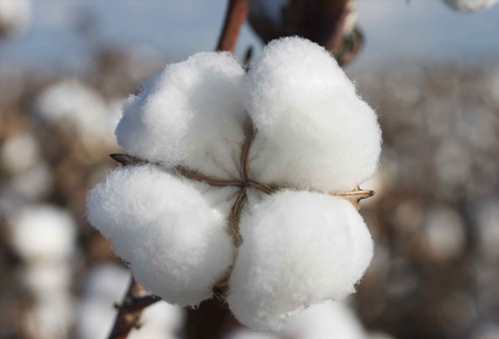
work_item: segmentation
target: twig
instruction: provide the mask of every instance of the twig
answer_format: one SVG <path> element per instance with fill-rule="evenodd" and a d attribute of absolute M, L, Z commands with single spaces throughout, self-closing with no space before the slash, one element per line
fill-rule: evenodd
<path fill-rule="evenodd" d="M 229 0 L 226 12 L 222 31 L 217 44 L 216 51 L 228 51 L 233 53 L 235 50 L 240 31 L 242 26 L 246 20 L 248 13 L 248 0 Z"/>
<path fill-rule="evenodd" d="M 131 331 L 139 326 L 140 317 L 145 308 L 161 300 L 160 298 L 155 296 L 146 296 L 143 287 L 135 281 L 136 280 L 132 277 L 124 297 L 121 305 L 117 306 L 118 310 L 118 313 L 115 319 L 114 324 L 108 337 L 108 339 L 126 339 Z"/>

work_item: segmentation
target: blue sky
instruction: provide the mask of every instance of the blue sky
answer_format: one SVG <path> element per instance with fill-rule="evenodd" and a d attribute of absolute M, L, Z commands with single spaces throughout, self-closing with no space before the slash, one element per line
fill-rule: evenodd
<path fill-rule="evenodd" d="M 33 0 L 33 23 L 29 32 L 18 39 L 0 45 L 0 65 L 25 64 L 53 68 L 76 68 L 87 63 L 89 46 L 74 30 L 74 19 L 82 12 L 94 13 L 96 20 L 96 38 L 99 43 L 121 45 L 158 55 L 169 61 L 179 60 L 196 51 L 213 49 L 219 32 L 227 0 Z M 472 14 L 457 13 L 448 9 L 438 0 L 359 0 L 360 22 L 367 36 L 367 46 L 354 66 L 358 68 L 406 63 L 415 60 L 426 60 L 479 63 L 484 59 L 492 59 L 499 56 L 499 5 L 488 11 Z M 239 45 L 239 53 L 250 44 L 260 46 L 249 28 L 245 27 Z"/>

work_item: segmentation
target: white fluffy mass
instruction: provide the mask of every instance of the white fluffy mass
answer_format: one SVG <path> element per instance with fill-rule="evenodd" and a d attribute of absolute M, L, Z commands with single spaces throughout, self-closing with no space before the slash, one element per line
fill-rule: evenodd
<path fill-rule="evenodd" d="M 138 96 L 130 98 L 123 117 L 115 131 L 119 145 L 129 153 L 149 160 L 162 162 L 167 167 L 181 165 L 201 171 L 205 174 L 225 177 L 237 175 L 238 153 L 240 144 L 243 139 L 243 122 L 245 117 L 241 102 L 241 83 L 244 73 L 243 69 L 229 53 L 206 52 L 196 54 L 185 61 L 167 66 L 164 71 L 149 82 Z"/>
<path fill-rule="evenodd" d="M 121 168 L 114 171 L 89 194 L 88 211 L 90 223 L 112 242 L 117 254 L 129 263 L 136 278 L 148 289 L 168 302 L 183 305 L 196 305 L 211 296 L 214 285 L 234 268 L 230 277 L 228 303 L 238 320 L 255 329 L 277 329 L 291 315 L 311 305 L 331 299 L 341 299 L 351 293 L 371 260 L 373 244 L 364 221 L 348 200 L 324 194 L 331 191 L 350 190 L 370 177 L 377 166 L 381 145 L 381 134 L 375 113 L 357 94 L 354 86 L 332 57 L 322 47 L 301 38 L 284 38 L 271 43 L 247 74 L 228 53 L 199 53 L 185 61 L 168 66 L 145 86 L 140 94 L 129 99 L 116 131 L 118 142 L 126 153 L 148 160 L 153 164 Z M 241 231 L 243 242 L 237 255 L 229 230 L 230 212 L 240 185 L 244 187 L 249 198 L 242 210 Z M 183 166 L 222 180 L 239 180 L 236 186 L 219 188 L 182 177 L 175 166 Z M 256 133 L 249 155 L 249 163 L 243 170 L 240 159 L 248 119 L 252 120 Z M 280 184 L 284 189 L 270 195 L 254 193 L 255 182 L 262 184 Z M 241 173 L 247 169 L 253 184 Z"/>
<path fill-rule="evenodd" d="M 349 190 L 370 177 L 376 169 L 381 148 L 381 134 L 375 112 L 356 94 L 354 86 L 335 61 L 324 48 L 307 40 L 299 38 L 284 38 L 272 42 L 264 49 L 262 57 L 253 64 L 246 80 L 246 92 L 245 105 L 258 131 L 252 153 L 252 173 L 256 180 L 306 189 L 314 189 L 324 191 Z"/>
<path fill-rule="evenodd" d="M 238 320 L 249 327 L 257 329 L 279 329 L 288 316 L 310 305 L 330 299 L 342 299 L 354 291 L 354 286 L 361 277 L 370 262 L 373 251 L 372 239 L 364 222 L 353 206 L 347 200 L 318 193 L 285 191 L 273 195 L 251 209 L 241 222 L 243 242 L 231 276 L 228 303 Z"/>
<path fill-rule="evenodd" d="M 65 211 L 56 207 L 47 205 L 40 205 L 36 206 L 27 206 L 12 214 L 8 218 L 8 223 L 10 227 L 10 234 L 12 243 L 18 254 L 28 261 L 37 260 L 54 261 L 67 259 L 73 254 L 76 228 L 75 222 L 69 214 Z"/>
<path fill-rule="evenodd" d="M 482 10 L 489 8 L 493 6 L 497 3 L 497 0 L 444 0 L 445 3 L 450 7 L 455 10 L 466 12 L 474 12 Z"/>
<path fill-rule="evenodd" d="M 31 4 L 29 0 L 0 0 L 0 38 L 4 36 L 11 36 L 22 32 L 26 30 L 30 23 L 31 17 Z"/>
<path fill-rule="evenodd" d="M 113 114 L 113 107 L 107 104 L 101 96 L 95 90 L 76 80 L 64 80 L 54 84 L 43 91 L 37 98 L 34 105 L 34 115 L 38 118 L 47 123 L 54 125 L 64 124 L 75 130 L 85 145 L 91 147 L 97 145 L 101 148 L 103 141 L 107 145 L 113 145 L 112 132 L 116 126 L 119 118 L 116 114 Z"/>
<path fill-rule="evenodd" d="M 326 303 L 315 305 L 298 315 L 289 319 L 282 333 L 287 337 L 301 339 L 324 339 L 328 338 L 341 339 L 367 339 L 368 337 L 361 323 L 350 307 L 344 303 L 334 302 L 326 302 Z"/>
<path fill-rule="evenodd" d="M 106 179 L 92 190 L 88 202 L 88 216 L 91 224 L 100 230 L 105 237 L 111 240 L 118 255 L 129 263 L 135 276 L 144 286 L 170 303 L 182 305 L 196 305 L 212 295 L 212 287 L 226 272 L 232 261 L 233 254 L 232 241 L 227 231 L 224 215 L 209 203 L 193 185 L 153 166 L 140 166 L 115 169 Z"/>
<path fill-rule="evenodd" d="M 0 163 L 5 170 L 12 174 L 16 174 L 28 170 L 41 161 L 39 146 L 35 138 L 29 133 L 25 132 L 23 133 L 19 133 L 8 139 L 4 142 L 0 149 Z"/>

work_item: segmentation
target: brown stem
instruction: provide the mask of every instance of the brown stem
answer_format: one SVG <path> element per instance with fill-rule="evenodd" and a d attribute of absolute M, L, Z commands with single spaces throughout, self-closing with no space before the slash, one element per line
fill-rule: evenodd
<path fill-rule="evenodd" d="M 136 282 L 132 276 L 127 290 L 120 306 L 118 306 L 118 312 L 110 333 L 107 339 L 126 339 L 131 331 L 139 326 L 140 317 L 144 309 L 145 308 L 160 300 L 160 298 L 155 296 L 145 296 L 145 292 L 142 286 Z"/>
<path fill-rule="evenodd" d="M 248 13 L 248 0 L 229 0 L 226 12 L 222 31 L 217 44 L 216 51 L 228 51 L 233 53 L 235 50 L 240 31 L 242 26 L 246 20 Z"/>

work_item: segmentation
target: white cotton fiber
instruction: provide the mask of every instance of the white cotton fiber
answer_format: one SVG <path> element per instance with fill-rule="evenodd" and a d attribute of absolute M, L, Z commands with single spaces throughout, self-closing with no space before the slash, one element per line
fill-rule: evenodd
<path fill-rule="evenodd" d="M 12 214 L 8 218 L 8 223 L 10 227 L 10 235 L 13 246 L 21 257 L 29 261 L 38 260 L 53 261 L 64 260 L 68 258 L 73 254 L 75 243 L 76 224 L 68 212 L 54 206 L 44 205 L 37 205 L 33 206 L 27 206 Z"/>
<path fill-rule="evenodd" d="M 307 189 L 311 188 L 323 191 L 349 190 L 370 177 L 376 169 L 381 148 L 381 134 L 375 113 L 356 93 L 352 83 L 328 52 L 317 44 L 304 39 L 293 37 L 273 41 L 265 48 L 262 57 L 253 64 L 247 76 L 245 106 L 258 131 L 251 155 L 251 167 L 254 178 L 259 181 L 286 185 Z"/>
<path fill-rule="evenodd" d="M 310 305 L 330 299 L 342 299 L 354 291 L 354 286 L 362 276 L 372 257 L 373 245 L 369 232 L 361 217 L 351 203 L 341 198 L 318 193 L 285 191 L 271 196 L 253 208 L 243 217 L 241 226 L 243 241 L 230 281 L 230 288 L 228 303 L 236 318 L 244 324 L 254 329 L 279 329 L 288 316 Z"/>
<path fill-rule="evenodd" d="M 299 314 L 290 318 L 286 324 L 282 332 L 286 338 L 309 339 L 325 339 L 329 338 L 340 339 L 368 339 L 367 335 L 360 321 L 349 306 L 341 302 L 328 302 L 312 306 Z"/>
<path fill-rule="evenodd" d="M 205 52 L 196 54 L 185 61 L 167 66 L 164 71 L 147 84 L 139 95 L 131 98 L 117 127 L 116 134 L 119 144 L 128 153 L 151 160 L 161 162 L 167 166 L 183 165 L 202 172 L 207 175 L 235 177 L 238 173 L 237 169 L 240 145 L 243 139 L 243 122 L 245 117 L 241 102 L 241 82 L 245 72 L 234 58 L 228 53 Z"/>
<path fill-rule="evenodd" d="M 233 254 L 232 242 L 226 228 L 226 216 L 207 202 L 198 190 L 186 180 L 182 180 L 154 166 L 117 168 L 102 182 L 91 191 L 88 202 L 88 215 L 90 223 L 110 239 L 118 255 L 131 264 L 131 268 L 135 276 L 147 289 L 171 303 L 182 305 L 195 305 L 212 295 L 212 287 L 226 272 L 231 263 Z"/>
<path fill-rule="evenodd" d="M 31 17 L 31 4 L 29 0 L 0 0 L 0 38 L 7 36 L 11 36 L 22 32 L 26 30 L 30 23 Z"/>
<path fill-rule="evenodd" d="M 498 0 L 444 0 L 445 3 L 450 7 L 455 10 L 466 12 L 474 12 L 489 8 L 496 4 Z"/>

